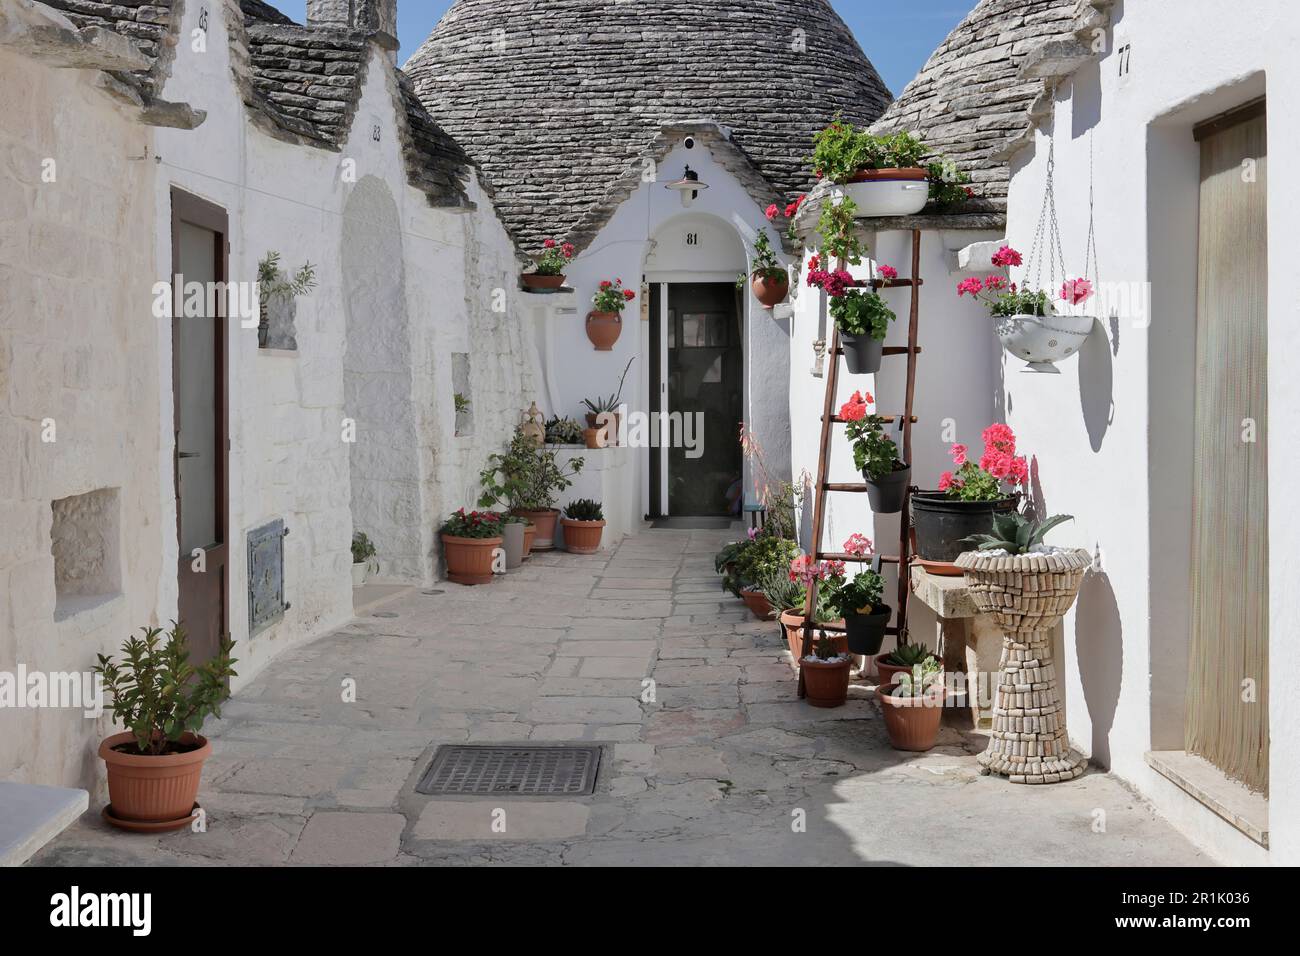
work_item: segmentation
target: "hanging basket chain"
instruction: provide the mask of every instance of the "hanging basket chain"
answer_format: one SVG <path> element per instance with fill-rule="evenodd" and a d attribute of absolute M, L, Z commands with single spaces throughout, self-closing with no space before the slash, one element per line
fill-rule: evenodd
<path fill-rule="evenodd" d="M 1055 287 L 1058 268 L 1063 283 L 1066 278 L 1066 273 L 1054 192 L 1055 157 L 1054 152 L 1054 140 L 1049 140 L 1049 150 L 1043 200 L 1032 246 L 1024 264 L 1024 276 L 1033 276 L 1033 291 L 1042 290 L 1041 278 L 1043 259 L 1048 259 L 1049 279 L 1049 289 Z"/>
<path fill-rule="evenodd" d="M 1092 136 L 1090 132 L 1089 143 L 1089 224 L 1087 237 L 1084 269 L 1082 274 L 1084 278 L 1092 277 L 1095 289 L 1100 289 L 1099 261 L 1096 250 L 1095 207 L 1095 191 L 1094 160 Z"/>

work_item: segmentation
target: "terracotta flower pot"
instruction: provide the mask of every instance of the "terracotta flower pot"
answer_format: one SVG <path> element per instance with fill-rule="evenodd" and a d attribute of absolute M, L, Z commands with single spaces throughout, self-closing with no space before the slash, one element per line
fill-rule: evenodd
<path fill-rule="evenodd" d="M 927 751 L 935 746 L 942 717 L 945 691 L 940 687 L 927 691 L 922 697 L 901 697 L 893 696 L 898 684 L 891 683 L 878 688 L 877 692 L 891 744 L 896 749 L 907 751 Z"/>
<path fill-rule="evenodd" d="M 796 662 L 802 659 L 804 643 L 803 626 L 804 618 L 801 613 L 793 611 L 783 611 L 780 616 L 780 621 L 783 626 L 788 646 Z M 837 653 L 848 654 L 848 642 L 847 635 L 843 633 L 831 633 Z M 827 623 L 831 626 L 843 628 L 844 624 L 843 619 Z"/>
<path fill-rule="evenodd" d="M 770 309 L 784 301 L 788 295 L 789 287 L 789 277 L 783 273 L 780 278 L 770 278 L 754 273 L 751 277 L 751 288 L 755 296 L 764 307 Z"/>
<path fill-rule="evenodd" d="M 597 441 L 603 441 L 603 445 L 589 446 L 590 447 L 608 447 L 618 445 L 618 436 L 620 428 L 620 414 L 615 412 L 587 413 L 585 417 L 589 429 L 597 431 Z M 586 434 L 584 429 L 584 439 Z"/>
<path fill-rule="evenodd" d="M 804 679 L 805 698 L 811 706 L 828 708 L 841 706 L 846 702 L 850 676 L 851 658 L 844 654 L 840 659 L 829 661 L 799 659 Z"/>
<path fill-rule="evenodd" d="M 464 585 L 478 585 L 491 583 L 494 576 L 493 563 L 496 550 L 503 546 L 503 537 L 481 538 L 465 538 L 442 533 L 441 538 L 450 581 Z"/>
<path fill-rule="evenodd" d="M 126 829 L 142 829 L 145 824 L 150 829 L 173 829 L 185 826 L 192 818 L 203 765 L 212 752 L 211 744 L 201 735 L 186 733 L 180 742 L 195 748 L 186 752 L 152 756 L 114 750 L 118 746 L 129 745 L 134 750 L 135 736 L 127 732 L 110 735 L 101 742 L 98 753 L 106 765 L 110 804 L 104 815 L 109 822 Z"/>
<path fill-rule="evenodd" d="M 571 553 L 580 554 L 593 554 L 599 551 L 603 530 L 606 525 L 606 520 L 588 521 L 570 519 L 566 517 L 560 520 L 564 530 L 565 549 Z"/>
<path fill-rule="evenodd" d="M 527 559 L 530 555 L 536 534 L 536 525 L 530 521 L 525 525 L 523 555 L 523 559 Z"/>
<path fill-rule="evenodd" d="M 879 654 L 873 658 L 879 679 L 879 685 L 884 685 L 894 682 L 898 674 L 911 672 L 910 667 L 889 664 L 884 661 L 894 652 L 890 651 Z M 939 662 L 942 667 L 942 660 L 933 654 Z"/>
<path fill-rule="evenodd" d="M 557 290 L 563 287 L 566 277 L 562 275 L 540 275 L 533 273 L 520 276 L 525 287 L 531 290 L 546 290 L 550 291 Z"/>
<path fill-rule="evenodd" d="M 746 606 L 755 617 L 764 621 L 771 620 L 773 616 L 773 608 L 767 597 L 761 591 L 750 589 L 741 589 L 739 596 Z"/>
<path fill-rule="evenodd" d="M 586 448 L 591 449 L 599 449 L 605 447 L 603 439 L 603 429 L 593 428 L 584 429 L 583 434 Z"/>
<path fill-rule="evenodd" d="M 597 351 L 612 351 L 614 345 L 620 336 L 622 329 L 621 313 L 592 311 L 587 315 L 586 328 L 587 335 Z"/>
<path fill-rule="evenodd" d="M 554 540 L 556 526 L 560 515 L 559 510 L 555 509 L 534 510 L 514 509 L 512 513 L 527 519 L 535 525 L 535 533 L 530 550 L 539 551 L 547 551 L 555 549 Z"/>

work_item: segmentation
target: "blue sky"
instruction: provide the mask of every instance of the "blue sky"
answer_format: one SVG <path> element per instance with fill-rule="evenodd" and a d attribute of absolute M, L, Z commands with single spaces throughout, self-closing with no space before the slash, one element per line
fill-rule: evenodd
<path fill-rule="evenodd" d="M 831 0 L 833 6 L 855 33 L 861 45 L 893 93 L 898 94 L 952 29 L 976 4 L 977 0 Z M 436 22 L 451 5 L 452 0 L 398 0 L 400 62 L 413 53 L 427 36 Z M 269 0 L 272 4 L 297 22 L 305 22 L 305 0 Z"/>

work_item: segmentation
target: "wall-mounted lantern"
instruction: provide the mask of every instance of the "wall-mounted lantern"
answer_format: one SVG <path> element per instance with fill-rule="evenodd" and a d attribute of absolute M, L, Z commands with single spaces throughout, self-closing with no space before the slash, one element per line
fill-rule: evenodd
<path fill-rule="evenodd" d="M 710 187 L 706 184 L 700 181 L 698 173 L 686 166 L 684 175 L 681 180 L 667 184 L 666 188 L 678 191 L 680 196 L 683 207 L 690 207 L 701 191 Z"/>

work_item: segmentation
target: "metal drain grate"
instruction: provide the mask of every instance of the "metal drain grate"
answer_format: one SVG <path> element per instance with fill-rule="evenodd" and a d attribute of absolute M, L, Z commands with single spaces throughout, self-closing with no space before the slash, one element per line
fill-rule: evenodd
<path fill-rule="evenodd" d="M 486 795 L 588 795 L 593 794 L 602 750 L 599 746 L 520 747 L 491 745 L 444 745 L 438 749 L 431 764 L 415 789 L 421 794 Z"/>

